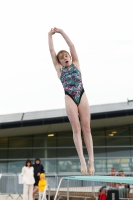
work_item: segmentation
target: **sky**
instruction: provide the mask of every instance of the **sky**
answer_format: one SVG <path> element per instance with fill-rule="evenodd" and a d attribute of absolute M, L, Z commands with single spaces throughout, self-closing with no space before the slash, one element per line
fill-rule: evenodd
<path fill-rule="evenodd" d="M 79 58 L 85 92 L 86 92 L 90 105 L 95 105 L 122 102 L 133 99 L 133 1 L 131 0 L 82 0 L 69 0 L 65 1 L 61 0 L 1 0 L 0 3 L 0 115 L 7 114 L 56 109 L 65 108 L 64 97 L 64 91 L 53 65 L 48 48 L 48 33 L 52 27 L 62 28 L 70 38 L 74 44 Z M 68 47 L 60 34 L 55 34 L 53 38 L 56 52 L 63 49 L 70 51 Z"/>

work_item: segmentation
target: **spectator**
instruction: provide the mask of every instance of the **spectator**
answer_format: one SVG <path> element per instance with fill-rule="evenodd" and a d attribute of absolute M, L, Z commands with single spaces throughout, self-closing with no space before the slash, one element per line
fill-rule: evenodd
<path fill-rule="evenodd" d="M 129 184 L 125 184 L 117 183 L 117 187 L 119 190 L 119 197 L 122 198 L 127 197 L 127 193 L 128 194 L 130 189 L 130 185 Z M 118 176 L 125 176 L 124 171 L 123 170 L 119 170 L 118 172 Z"/>
<path fill-rule="evenodd" d="M 33 173 L 34 170 L 32 166 L 31 160 L 28 159 L 26 162 L 25 166 L 22 168 L 22 171 L 23 185 L 24 183 L 23 188 L 23 200 L 33 200 L 33 195 L 32 197 L 33 191 L 33 186 L 35 182 L 34 175 L 33 176 L 34 171 Z"/>
<path fill-rule="evenodd" d="M 106 186 L 102 186 L 104 187 L 100 188 L 98 196 L 98 200 L 107 200 L 106 191 Z"/>
<path fill-rule="evenodd" d="M 116 189 L 116 183 L 112 182 L 109 182 L 107 188 L 108 189 Z M 116 176 L 116 172 L 115 168 L 111 168 L 110 172 L 110 176 Z"/>
<path fill-rule="evenodd" d="M 112 167 L 110 171 L 111 175 L 110 173 L 111 176 L 116 176 L 116 172 L 115 168 Z"/>
<path fill-rule="evenodd" d="M 41 200 L 43 196 L 45 188 L 46 188 L 47 182 L 45 178 L 45 174 L 43 173 L 41 173 L 40 176 L 39 185 L 38 183 L 39 191 L 39 200 Z M 44 199 L 46 200 L 46 191 L 45 194 Z"/>
<path fill-rule="evenodd" d="M 35 200 L 35 196 L 38 191 L 38 185 L 40 177 L 41 172 L 42 173 L 46 173 L 45 172 L 43 165 L 41 164 L 41 160 L 38 158 L 35 159 L 35 164 L 33 165 L 34 171 L 35 184 L 34 185 L 33 197 Z"/>

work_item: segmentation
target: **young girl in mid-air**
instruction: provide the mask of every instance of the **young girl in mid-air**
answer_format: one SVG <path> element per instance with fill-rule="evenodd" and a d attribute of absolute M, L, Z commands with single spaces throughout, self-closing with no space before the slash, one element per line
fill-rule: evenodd
<path fill-rule="evenodd" d="M 72 127 L 74 141 L 80 161 L 81 165 L 81 173 L 85 174 L 90 173 L 88 174 L 93 175 L 95 171 L 94 166 L 93 145 L 90 126 L 90 113 L 88 101 L 83 86 L 81 74 L 80 66 L 77 54 L 75 48 L 73 44 L 69 38 L 62 29 L 56 28 L 52 28 L 48 34 L 49 42 L 49 48 L 53 63 L 57 72 L 58 77 L 61 81 L 62 84 L 64 88 L 65 95 L 65 99 L 66 111 L 70 122 Z M 68 45 L 70 50 L 70 54 L 65 50 L 60 51 L 56 54 L 53 43 L 52 36 L 56 33 L 60 33 Z M 82 142 L 81 133 L 81 129 L 82 129 L 84 137 L 85 144 L 87 148 L 88 155 L 89 159 L 86 167 L 86 162 L 83 153 Z M 79 122 L 79 118 L 80 116 L 80 120 Z"/>

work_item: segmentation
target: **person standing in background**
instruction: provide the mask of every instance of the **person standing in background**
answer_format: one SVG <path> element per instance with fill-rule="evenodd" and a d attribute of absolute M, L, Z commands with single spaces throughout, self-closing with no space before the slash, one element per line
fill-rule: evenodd
<path fill-rule="evenodd" d="M 45 173 L 44 167 L 41 163 L 41 162 L 40 158 L 36 158 L 35 160 L 35 164 L 33 165 L 34 171 L 34 176 L 35 180 L 33 193 L 33 197 L 35 200 L 35 196 L 38 191 L 38 184 L 40 179 L 40 175 L 41 173 Z"/>
<path fill-rule="evenodd" d="M 39 190 L 39 200 L 41 200 L 43 196 L 44 195 L 44 199 L 46 200 L 46 191 L 45 194 L 44 193 L 47 183 L 45 176 L 45 174 L 43 173 L 40 174 L 40 179 L 38 184 Z"/>
<path fill-rule="evenodd" d="M 22 169 L 22 173 L 23 185 L 23 200 L 33 200 L 33 186 L 35 182 L 34 175 L 34 170 L 32 166 L 31 160 L 27 159 L 29 160 L 26 160 L 26 164 L 25 165 Z"/>

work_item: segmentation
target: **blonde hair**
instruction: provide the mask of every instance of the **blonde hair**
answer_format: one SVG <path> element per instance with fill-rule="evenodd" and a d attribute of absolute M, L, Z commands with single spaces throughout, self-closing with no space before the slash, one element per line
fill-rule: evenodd
<path fill-rule="evenodd" d="M 70 53 L 65 50 L 62 50 L 58 52 L 56 56 L 57 56 L 58 63 L 59 61 L 60 63 L 59 58 L 60 54 L 62 54 L 67 53 L 70 57 Z"/>
<path fill-rule="evenodd" d="M 40 178 L 43 177 L 45 178 L 45 174 L 43 173 L 41 173 L 40 176 Z"/>

